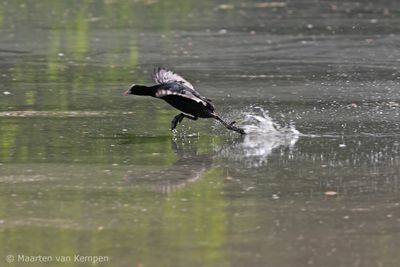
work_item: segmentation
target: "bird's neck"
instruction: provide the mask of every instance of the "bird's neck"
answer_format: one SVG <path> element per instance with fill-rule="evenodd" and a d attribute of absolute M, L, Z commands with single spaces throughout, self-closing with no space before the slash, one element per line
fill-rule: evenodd
<path fill-rule="evenodd" d="M 136 95 L 151 96 L 155 96 L 156 91 L 158 87 L 158 85 L 153 86 L 135 85 L 134 87 L 133 94 Z"/>

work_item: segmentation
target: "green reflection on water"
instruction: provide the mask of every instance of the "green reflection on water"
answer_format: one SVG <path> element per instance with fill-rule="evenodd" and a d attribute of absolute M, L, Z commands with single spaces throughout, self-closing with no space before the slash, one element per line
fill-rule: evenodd
<path fill-rule="evenodd" d="M 0 26 L 1 28 L 4 19 L 3 10 L 3 8 L 0 4 Z"/>
<path fill-rule="evenodd" d="M 82 5 L 79 10 L 76 20 L 70 25 L 67 26 L 67 39 L 69 43 L 67 47 L 71 48 L 71 51 L 73 55 L 73 59 L 78 61 L 84 59 L 88 51 L 88 28 L 87 15 L 86 17 L 87 11 L 87 5 Z"/>
<path fill-rule="evenodd" d="M 23 180 L 27 171 L 3 168 L 4 172 L 15 175 L 14 180 L 18 183 L 3 183 L 0 196 L 1 200 L 0 218 L 4 221 L 0 234 L 0 242 L 4 254 L 47 255 L 108 255 L 113 260 L 103 266 L 122 266 L 124 262 L 131 264 L 140 262 L 147 266 L 157 265 L 161 263 L 165 266 L 174 266 L 177 262 L 181 266 L 227 266 L 227 257 L 223 248 L 226 244 L 226 216 L 224 210 L 226 202 L 222 194 L 223 186 L 220 169 L 213 169 L 205 172 L 197 181 L 166 195 L 155 194 L 146 184 L 138 186 L 130 186 L 119 179 L 123 170 L 114 168 L 112 176 L 88 166 L 77 167 L 72 173 L 66 165 L 56 165 L 49 177 L 34 176 L 37 181 Z M 39 173 L 48 167 L 38 165 L 25 165 L 24 168 Z M 173 253 L 178 250 L 187 252 L 190 257 L 183 257 L 179 254 Z M 30 242 L 22 242 L 21 238 Z M 71 262 L 68 266 L 76 266 Z"/>
<path fill-rule="evenodd" d="M 223 249 L 226 244 L 227 225 L 226 224 L 226 215 L 224 209 L 226 205 L 226 201 L 222 195 L 223 187 L 221 176 L 221 171 L 217 169 L 213 169 L 205 174 L 198 182 L 179 191 L 171 195 L 163 207 L 166 217 L 162 219 L 164 232 L 167 236 L 174 237 L 172 243 L 168 237 L 163 245 L 173 250 L 186 250 L 191 247 L 197 247 L 189 252 L 193 255 L 191 259 L 185 259 L 188 265 L 193 264 L 207 266 L 225 266 L 229 264 Z M 167 265 L 172 265 L 178 259 L 174 259 Z"/>

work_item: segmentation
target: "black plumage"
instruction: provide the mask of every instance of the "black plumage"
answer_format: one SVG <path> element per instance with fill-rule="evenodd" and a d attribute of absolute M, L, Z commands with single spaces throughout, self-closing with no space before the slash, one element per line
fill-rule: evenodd
<path fill-rule="evenodd" d="M 174 117 L 171 123 L 171 130 L 175 129 L 178 123 L 182 121 L 185 117 L 196 121 L 199 118 L 214 118 L 221 122 L 227 129 L 235 131 L 241 134 L 245 134 L 244 130 L 235 126 L 234 127 L 234 122 L 228 124 L 219 117 L 215 112 L 215 108 L 210 99 L 203 97 L 194 89 L 193 85 L 177 74 L 171 71 L 161 68 L 156 68 L 153 73 L 153 78 L 157 85 L 150 86 L 138 85 L 133 84 L 125 93 L 124 95 L 145 95 L 163 99 L 172 106 L 183 112 Z"/>

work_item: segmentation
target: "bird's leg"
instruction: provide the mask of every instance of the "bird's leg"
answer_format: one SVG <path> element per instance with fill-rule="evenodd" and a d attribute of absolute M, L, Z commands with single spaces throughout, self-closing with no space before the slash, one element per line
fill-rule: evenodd
<path fill-rule="evenodd" d="M 196 120 L 199 118 L 192 116 L 182 113 L 181 113 L 176 116 L 175 116 L 171 122 L 171 130 L 174 130 L 178 124 L 179 123 L 183 120 L 184 117 L 188 118 L 192 120 Z"/>
<path fill-rule="evenodd" d="M 185 114 L 182 113 L 183 116 L 189 119 L 193 120 L 197 120 L 199 118 L 197 117 Z"/>
<path fill-rule="evenodd" d="M 218 116 L 216 114 L 214 118 L 221 122 L 227 129 L 237 132 L 241 134 L 245 134 L 245 131 L 241 128 L 235 126 L 233 125 L 237 122 L 234 121 L 228 124 L 229 123 L 227 123 Z"/>

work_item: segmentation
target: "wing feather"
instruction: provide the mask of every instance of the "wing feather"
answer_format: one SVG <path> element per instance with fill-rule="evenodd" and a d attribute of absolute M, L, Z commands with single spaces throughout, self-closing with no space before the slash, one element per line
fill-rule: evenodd
<path fill-rule="evenodd" d="M 159 98 L 165 97 L 166 96 L 173 95 L 182 97 L 190 99 L 198 103 L 202 103 L 205 106 L 207 106 L 207 102 L 201 98 L 193 94 L 189 91 L 186 90 L 174 91 L 166 89 L 160 89 L 156 92 L 155 96 Z"/>
<path fill-rule="evenodd" d="M 158 84 L 169 83 L 173 83 L 175 82 L 180 83 L 185 86 L 194 90 L 195 90 L 192 84 L 179 75 L 173 72 L 163 68 L 155 68 L 153 72 L 153 77 L 154 81 Z"/>

